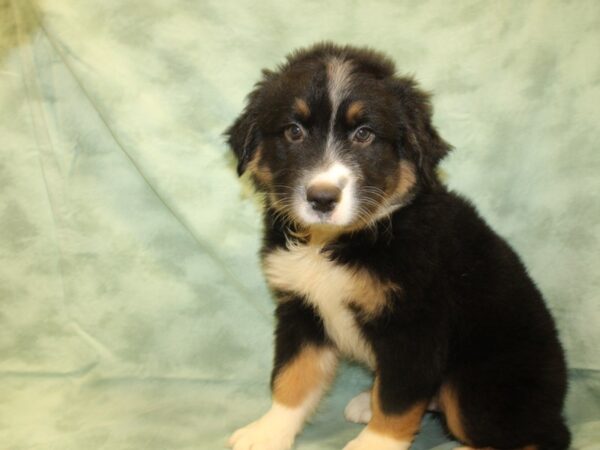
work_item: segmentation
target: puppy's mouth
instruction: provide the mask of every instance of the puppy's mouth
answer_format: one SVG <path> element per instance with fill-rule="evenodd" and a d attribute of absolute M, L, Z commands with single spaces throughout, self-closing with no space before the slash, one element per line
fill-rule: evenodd
<path fill-rule="evenodd" d="M 347 226 L 352 223 L 354 214 L 347 206 L 335 204 L 330 206 L 325 202 L 306 201 L 299 202 L 296 213 L 301 223 L 308 226 L 317 225 L 326 225 L 342 227 Z"/>

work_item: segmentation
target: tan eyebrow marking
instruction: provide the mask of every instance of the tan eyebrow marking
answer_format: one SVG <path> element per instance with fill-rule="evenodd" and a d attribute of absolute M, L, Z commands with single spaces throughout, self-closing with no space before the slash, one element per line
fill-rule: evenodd
<path fill-rule="evenodd" d="M 303 99 L 297 98 L 296 97 L 294 104 L 294 111 L 299 114 L 302 118 L 307 119 L 309 118 L 311 113 L 307 103 Z"/>
<path fill-rule="evenodd" d="M 364 112 L 365 106 L 364 102 L 360 101 L 356 101 L 351 103 L 347 110 L 346 115 L 347 122 L 351 124 L 355 122 Z"/>

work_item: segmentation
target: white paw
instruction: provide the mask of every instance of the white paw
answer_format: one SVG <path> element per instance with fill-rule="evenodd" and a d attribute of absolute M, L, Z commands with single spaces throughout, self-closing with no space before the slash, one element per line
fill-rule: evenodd
<path fill-rule="evenodd" d="M 299 408 L 290 408 L 274 403 L 270 410 L 262 417 L 258 420 L 240 429 L 233 433 L 228 442 L 229 446 L 234 450 L 288 450 L 292 447 L 296 434 L 300 431 L 305 413 Z"/>
<path fill-rule="evenodd" d="M 344 411 L 344 415 L 347 420 L 354 423 L 360 423 L 365 424 L 369 422 L 372 416 L 371 403 L 371 392 L 367 391 L 361 393 L 355 397 L 349 402 Z"/>
<path fill-rule="evenodd" d="M 407 450 L 410 446 L 410 442 L 397 440 L 369 430 L 366 427 L 358 436 L 357 438 L 351 441 L 345 446 L 343 450 Z"/>
<path fill-rule="evenodd" d="M 291 449 L 294 439 L 294 435 L 285 434 L 285 431 L 276 429 L 267 421 L 262 418 L 244 427 L 239 429 L 233 433 L 228 442 L 229 446 L 234 450 L 287 450 Z"/>

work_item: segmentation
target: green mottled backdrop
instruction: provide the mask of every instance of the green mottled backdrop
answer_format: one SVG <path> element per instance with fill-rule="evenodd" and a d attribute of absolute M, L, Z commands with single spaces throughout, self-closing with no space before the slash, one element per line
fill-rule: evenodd
<path fill-rule="evenodd" d="M 271 362 L 272 305 L 256 263 L 261 221 L 248 188 L 239 184 L 221 134 L 238 113 L 261 68 L 277 64 L 290 49 L 324 39 L 376 47 L 391 54 L 402 73 L 416 74 L 424 87 L 435 92 L 435 123 L 456 149 L 443 165 L 450 187 L 471 197 L 489 222 L 518 249 L 554 311 L 568 355 L 572 383 L 567 409 L 578 449 L 600 447 L 600 1 L 318 1 L 53 0 L 0 0 L 0 448 L 5 449 L 136 449 L 220 449 L 230 431 L 261 414 L 268 406 L 268 378 Z M 357 367 L 344 367 L 335 388 L 298 442 L 298 449 L 339 449 L 361 429 L 342 420 L 343 404 L 369 381 Z M 450 447 L 430 416 L 415 448 Z"/>

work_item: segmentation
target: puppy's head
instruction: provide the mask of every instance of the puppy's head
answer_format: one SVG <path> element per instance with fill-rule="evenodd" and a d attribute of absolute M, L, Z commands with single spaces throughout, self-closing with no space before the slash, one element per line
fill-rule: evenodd
<path fill-rule="evenodd" d="M 266 193 L 268 205 L 301 227 L 308 228 L 321 226 L 348 229 L 357 229 L 370 224 L 408 202 L 419 189 L 434 189 L 439 185 L 434 168 L 451 148 L 438 135 L 431 122 L 431 108 L 428 95 L 419 90 L 412 78 L 396 77 L 394 64 L 384 56 L 370 50 L 336 46 L 325 43 L 288 55 L 287 62 L 274 71 L 263 71 L 263 77 L 249 96 L 246 108 L 227 131 L 230 145 L 238 160 L 238 174 L 249 172 L 258 189 Z"/>

